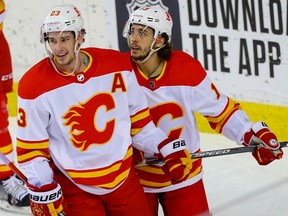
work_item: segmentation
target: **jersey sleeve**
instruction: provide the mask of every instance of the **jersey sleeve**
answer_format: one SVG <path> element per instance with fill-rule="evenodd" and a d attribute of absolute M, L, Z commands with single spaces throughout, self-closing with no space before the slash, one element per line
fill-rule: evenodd
<path fill-rule="evenodd" d="M 218 133 L 222 133 L 223 135 L 241 145 L 241 140 L 244 133 L 251 127 L 252 123 L 249 119 L 248 115 L 243 111 L 240 104 L 224 94 L 218 90 L 214 84 L 207 75 L 199 84 L 192 89 L 192 95 L 190 102 L 194 110 L 198 112 L 204 116 L 208 120 L 210 127 Z"/>
<path fill-rule="evenodd" d="M 52 182 L 53 176 L 52 170 L 49 165 L 50 157 L 48 148 L 49 144 L 48 145 L 49 140 L 47 132 L 47 127 L 49 120 L 51 117 L 46 110 L 46 106 L 41 96 L 34 99 L 25 99 L 18 96 L 18 125 L 16 134 L 17 158 L 20 168 L 23 170 L 31 185 L 40 186 L 47 184 Z M 20 84 L 19 87 L 20 90 L 25 87 Z"/>
<path fill-rule="evenodd" d="M 32 100 L 30 99 L 24 99 L 18 96 L 18 125 L 16 134 L 17 142 L 16 140 L 17 148 L 18 161 L 20 165 L 21 164 L 39 157 L 50 159 L 50 156 L 48 150 L 48 144 L 49 136 L 47 132 L 47 127 L 49 120 L 51 117 L 48 112 L 46 112 L 45 104 L 41 96 Z M 19 85 L 19 89 L 21 89 L 22 85 Z M 29 142 L 29 148 L 26 147 Z"/>
<path fill-rule="evenodd" d="M 160 129 L 156 127 L 152 120 L 152 117 L 149 110 L 148 105 L 147 99 L 142 88 L 138 83 L 135 76 L 134 72 L 130 74 L 129 80 L 130 86 L 128 99 L 129 101 L 129 107 L 131 115 L 131 133 L 133 140 L 133 146 L 143 151 L 151 154 L 158 153 L 158 144 L 167 138 L 166 134 Z"/>

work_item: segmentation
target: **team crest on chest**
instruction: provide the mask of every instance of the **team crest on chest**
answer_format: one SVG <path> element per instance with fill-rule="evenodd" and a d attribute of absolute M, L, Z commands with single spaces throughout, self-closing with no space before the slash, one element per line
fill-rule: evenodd
<path fill-rule="evenodd" d="M 67 111 L 62 117 L 65 121 L 62 125 L 69 127 L 69 132 L 70 140 L 74 147 L 82 151 L 86 151 L 90 146 L 95 145 L 103 145 L 108 142 L 111 138 L 114 130 L 116 120 L 114 118 L 106 119 L 103 123 L 103 115 L 104 115 L 114 109 L 115 109 L 115 104 L 112 95 L 108 93 L 102 93 L 93 96 L 84 102 L 80 102 L 75 105 L 70 107 Z M 98 114 L 99 110 L 104 107 L 106 113 L 100 115 Z M 99 125 L 101 121 L 101 126 Z"/>

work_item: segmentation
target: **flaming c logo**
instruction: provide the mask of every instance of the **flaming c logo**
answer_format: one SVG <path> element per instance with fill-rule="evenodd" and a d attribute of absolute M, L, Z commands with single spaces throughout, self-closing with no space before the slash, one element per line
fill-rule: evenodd
<path fill-rule="evenodd" d="M 106 108 L 106 112 L 115 108 L 115 104 L 113 99 L 111 95 L 106 93 L 102 93 L 94 96 L 84 103 L 79 103 L 79 105 L 70 107 L 70 109 L 61 117 L 65 120 L 64 125 L 71 127 L 69 132 L 71 136 L 70 140 L 75 147 L 82 151 L 86 151 L 91 145 L 103 145 L 111 139 L 114 130 L 115 124 L 115 118 L 108 120 L 106 120 L 104 128 L 101 129 L 97 128 L 97 122 L 103 121 L 103 115 L 97 115 L 97 111 L 101 108 Z"/>

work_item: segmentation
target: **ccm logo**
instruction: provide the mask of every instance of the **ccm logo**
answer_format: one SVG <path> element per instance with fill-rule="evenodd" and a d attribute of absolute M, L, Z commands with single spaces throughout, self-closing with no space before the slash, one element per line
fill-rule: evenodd
<path fill-rule="evenodd" d="M 1 81 L 6 81 L 13 78 L 13 74 L 11 72 L 10 74 L 1 76 Z"/>
<path fill-rule="evenodd" d="M 185 140 L 181 140 L 173 142 L 173 149 L 183 146 L 186 146 Z"/>
<path fill-rule="evenodd" d="M 51 194 L 44 195 L 40 196 L 32 194 L 29 195 L 30 199 L 31 200 L 35 201 L 37 203 L 50 203 L 52 201 L 56 200 L 60 197 L 62 196 L 62 191 L 61 189 Z"/>

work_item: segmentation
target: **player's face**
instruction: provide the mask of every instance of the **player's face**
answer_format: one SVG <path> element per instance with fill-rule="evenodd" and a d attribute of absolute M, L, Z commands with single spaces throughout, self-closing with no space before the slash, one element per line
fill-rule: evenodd
<path fill-rule="evenodd" d="M 137 61 L 138 60 L 140 61 L 145 59 L 148 55 L 150 51 L 150 47 L 151 45 L 154 40 L 154 32 L 152 28 L 142 25 L 137 24 L 133 24 L 130 29 L 128 36 L 129 44 L 131 52 L 132 57 Z"/>
<path fill-rule="evenodd" d="M 76 59 L 74 51 L 74 47 L 76 42 L 75 38 L 72 32 L 65 32 L 65 31 L 61 33 L 59 32 L 50 32 L 48 36 L 48 40 L 50 48 L 58 65 L 62 70 L 66 71 L 70 71 L 70 69 L 74 67 L 76 63 Z"/>

